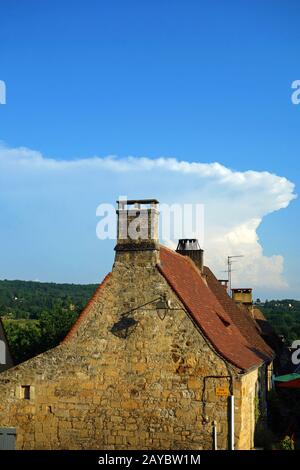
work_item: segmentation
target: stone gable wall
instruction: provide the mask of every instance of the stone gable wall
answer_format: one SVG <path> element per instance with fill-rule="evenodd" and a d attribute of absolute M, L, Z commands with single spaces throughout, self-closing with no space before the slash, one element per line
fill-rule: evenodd
<path fill-rule="evenodd" d="M 0 427 L 15 427 L 17 432 L 17 449 L 212 449 L 212 421 L 217 422 L 219 448 L 228 448 L 228 412 L 227 397 L 216 397 L 216 387 L 228 387 L 229 378 L 207 378 L 204 385 L 203 376 L 229 376 L 228 366 L 209 346 L 155 265 L 157 254 L 150 252 L 118 253 L 112 274 L 74 335 L 63 344 L 0 375 Z M 111 332 L 112 327 L 117 324 L 124 313 L 157 298 L 164 292 L 170 300 L 172 309 L 167 311 L 165 318 L 160 318 L 154 302 L 130 314 L 137 324 L 128 329 L 128 336 L 122 339 Z M 249 408 L 236 402 L 236 440 L 238 447 L 246 448 L 251 438 L 245 436 L 240 443 L 240 433 L 251 433 L 245 424 L 248 418 Z M 248 381 L 244 383 L 245 392 L 240 390 L 242 382 L 232 367 L 231 372 L 235 378 L 234 390 L 246 396 Z M 22 385 L 30 385 L 31 400 L 22 399 Z M 149 262 L 145 264 L 145 255 Z M 245 416 L 240 416 L 241 409 Z"/>

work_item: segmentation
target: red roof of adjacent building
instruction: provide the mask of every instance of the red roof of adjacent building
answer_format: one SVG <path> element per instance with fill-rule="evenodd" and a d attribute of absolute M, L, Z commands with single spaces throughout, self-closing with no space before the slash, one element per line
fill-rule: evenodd
<path fill-rule="evenodd" d="M 275 383 L 277 387 L 284 388 L 295 388 L 299 389 L 300 387 L 300 374 L 296 373 L 290 373 L 292 374 L 288 374 L 280 376 L 275 377 Z"/>
<path fill-rule="evenodd" d="M 204 274 L 209 287 L 240 331 L 250 344 L 254 347 L 264 360 L 272 360 L 274 357 L 274 352 L 266 343 L 261 336 L 257 325 L 248 308 L 242 304 L 237 305 L 231 297 L 227 293 L 225 289 L 216 278 L 212 272 L 208 267 L 204 267 Z"/>
<path fill-rule="evenodd" d="M 246 338 L 228 313 L 228 309 L 224 307 L 216 295 L 212 291 L 201 275 L 199 270 L 190 258 L 179 254 L 165 247 L 161 247 L 160 252 L 160 263 L 158 267 L 160 271 L 173 289 L 193 319 L 204 335 L 210 342 L 216 351 L 228 361 L 242 370 L 247 370 L 257 367 L 269 358 L 259 350 L 257 342 L 254 343 L 253 338 Z"/>

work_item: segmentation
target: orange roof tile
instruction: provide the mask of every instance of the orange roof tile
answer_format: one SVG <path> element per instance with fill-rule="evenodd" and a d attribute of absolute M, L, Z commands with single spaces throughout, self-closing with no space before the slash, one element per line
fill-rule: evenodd
<path fill-rule="evenodd" d="M 257 367 L 264 362 L 266 358 L 255 346 L 245 338 L 232 319 L 214 294 L 205 282 L 199 271 L 190 258 L 181 255 L 165 247 L 161 246 L 160 253 L 160 262 L 158 269 L 166 279 L 204 335 L 210 342 L 218 353 L 235 366 L 242 370 L 247 370 Z"/>
<path fill-rule="evenodd" d="M 272 360 L 274 356 L 274 352 L 264 341 L 259 332 L 255 321 L 251 316 L 249 310 L 246 306 L 242 305 L 237 306 L 233 299 L 228 295 L 225 289 L 216 278 L 208 267 L 204 267 L 204 273 L 209 287 L 240 331 L 250 344 L 254 347 L 264 360 L 268 361 Z"/>

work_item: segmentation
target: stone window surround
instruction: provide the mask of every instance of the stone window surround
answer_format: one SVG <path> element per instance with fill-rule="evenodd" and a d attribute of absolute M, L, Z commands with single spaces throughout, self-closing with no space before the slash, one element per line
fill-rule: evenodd
<path fill-rule="evenodd" d="M 29 384 L 21 384 L 17 386 L 16 391 L 16 397 L 23 400 L 33 400 L 35 397 L 35 387 Z"/>

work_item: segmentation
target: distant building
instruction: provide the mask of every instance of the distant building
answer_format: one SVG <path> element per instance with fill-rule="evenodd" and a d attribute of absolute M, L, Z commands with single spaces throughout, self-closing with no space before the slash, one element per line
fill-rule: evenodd
<path fill-rule="evenodd" d="M 257 406 L 263 414 L 274 353 L 259 334 L 254 320 L 246 308 L 243 312 L 227 294 L 225 281 L 219 282 L 208 268 L 203 265 L 203 253 L 196 240 L 180 240 L 177 253 L 160 245 L 158 239 L 158 202 L 153 200 L 119 202 L 118 215 L 118 238 L 114 263 L 111 273 L 107 275 L 61 345 L 0 374 L 0 429 L 16 438 L 16 449 L 214 449 L 248 449 L 253 448 Z M 133 239 L 127 233 L 127 228 L 137 215 L 143 216 L 143 228 L 148 234 L 146 238 Z"/>
<path fill-rule="evenodd" d="M 274 373 L 281 374 L 289 371 L 291 365 L 290 362 L 290 353 L 285 343 L 283 336 L 277 334 L 272 326 L 268 321 L 259 307 L 263 305 L 262 303 L 253 303 L 252 294 L 252 288 L 234 288 L 232 291 L 232 298 L 239 308 L 242 311 L 248 314 L 254 321 L 255 326 L 264 341 L 275 353 L 275 357 L 273 364 Z"/>

